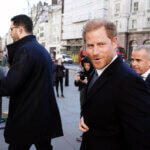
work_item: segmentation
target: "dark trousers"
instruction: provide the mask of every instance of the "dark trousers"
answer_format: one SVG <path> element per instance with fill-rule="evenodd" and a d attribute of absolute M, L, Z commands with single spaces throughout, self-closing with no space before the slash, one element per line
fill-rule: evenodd
<path fill-rule="evenodd" d="M 35 144 L 34 144 L 37 150 L 52 150 L 53 149 L 51 144 L 51 140 L 45 140 L 45 141 Z M 10 144 L 8 150 L 29 150 L 32 144 L 23 144 L 25 145 L 19 144 Z"/>
<path fill-rule="evenodd" d="M 1 121 L 2 117 L 1 119 L 2 115 L 2 97 L 0 97 L 0 123 Z"/>
<path fill-rule="evenodd" d="M 63 77 L 56 77 L 56 90 L 57 94 L 59 94 L 58 89 L 59 87 L 59 85 L 60 83 L 61 93 L 63 96 Z"/>

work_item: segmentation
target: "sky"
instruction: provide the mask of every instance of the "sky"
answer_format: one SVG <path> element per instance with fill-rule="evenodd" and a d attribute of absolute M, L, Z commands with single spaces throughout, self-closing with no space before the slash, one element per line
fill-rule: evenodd
<path fill-rule="evenodd" d="M 0 37 L 2 37 L 8 32 L 10 27 L 11 21 L 10 21 L 13 16 L 20 14 L 28 14 L 28 4 L 27 2 L 28 0 L 1 0 L 0 5 L 0 18 L 1 22 L 0 27 Z M 31 5 L 38 3 L 40 0 L 29 0 L 30 4 Z M 43 2 L 48 2 L 50 5 L 50 1 L 52 0 L 41 0 Z"/>

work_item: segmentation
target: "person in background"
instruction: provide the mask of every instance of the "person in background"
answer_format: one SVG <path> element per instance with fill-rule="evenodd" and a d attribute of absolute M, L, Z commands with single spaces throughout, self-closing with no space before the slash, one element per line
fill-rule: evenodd
<path fill-rule="evenodd" d="M 84 100 L 84 98 L 86 86 L 91 75 L 94 69 L 90 61 L 86 55 L 82 60 L 81 62 L 82 68 L 82 69 L 75 77 L 75 83 L 74 81 L 75 86 L 78 86 L 79 87 L 80 95 L 80 108 L 82 109 L 83 104 Z M 82 140 L 82 135 L 78 137 L 77 136 L 76 140 L 81 142 Z"/>
<path fill-rule="evenodd" d="M 3 79 L 6 75 L 4 70 L 2 66 L 0 66 L 0 79 Z M 2 116 L 2 97 L 0 97 L 0 122 L 1 124 Z"/>
<path fill-rule="evenodd" d="M 10 68 L 6 77 L 0 80 L 0 96 L 10 96 L 9 111 L 4 134 L 5 140 L 9 145 L 8 150 L 29 150 L 32 144 L 34 144 L 37 150 L 52 150 L 51 139 L 57 137 L 62 136 L 63 134 L 60 116 L 58 108 L 56 101 L 53 87 L 52 82 L 52 63 L 51 58 L 49 54 L 45 48 L 37 42 L 36 37 L 32 34 L 33 28 L 33 24 L 31 18 L 26 15 L 22 14 L 15 16 L 11 19 L 10 34 L 13 40 L 13 44 L 7 45 L 8 53 L 8 57 Z"/>
<path fill-rule="evenodd" d="M 74 81 L 75 86 L 78 86 L 79 87 L 80 95 L 80 106 L 82 109 L 83 102 L 84 100 L 85 88 L 92 73 L 94 68 L 93 67 L 88 57 L 86 56 L 82 59 L 81 63 L 82 67 L 82 69 L 75 77 L 75 83 Z"/>
<path fill-rule="evenodd" d="M 55 73 L 56 65 L 56 61 L 54 57 L 52 57 L 53 70 L 53 86 L 57 85 L 56 84 L 56 78 L 55 75 L 56 77 Z"/>
<path fill-rule="evenodd" d="M 4 67 L 8 65 L 6 56 L 4 56 L 3 51 L 0 51 L 0 66 L 3 66 Z"/>
<path fill-rule="evenodd" d="M 134 70 L 143 78 L 150 88 L 150 46 L 143 45 L 139 45 L 141 46 L 138 46 L 133 50 L 131 58 L 132 58 L 132 60 L 131 65 Z"/>
<path fill-rule="evenodd" d="M 6 75 L 8 71 L 9 70 L 8 65 L 7 57 L 5 55 L 4 57 L 4 52 L 2 51 L 0 51 L 0 61 L 1 71 L 2 69 L 5 74 Z"/>
<path fill-rule="evenodd" d="M 107 20 L 101 19 L 95 19 L 89 21 L 84 27 L 83 32 L 83 36 L 86 46 L 87 54 L 93 65 L 96 70 L 93 72 L 92 76 L 88 82 L 84 103 L 82 108 L 81 117 L 79 124 L 79 129 L 84 132 L 80 150 L 146 150 L 150 149 L 150 91 L 143 79 L 131 68 L 124 62 L 121 57 L 117 55 L 116 49 L 118 44 L 117 31 L 116 26 L 111 22 Z"/>
<path fill-rule="evenodd" d="M 56 87 L 57 97 L 59 97 L 59 83 L 60 85 L 61 93 L 61 97 L 65 98 L 64 97 L 63 90 L 63 78 L 65 74 L 64 70 L 65 72 L 65 68 L 63 64 L 62 65 L 62 60 L 63 59 L 59 58 L 57 64 L 55 68 L 55 74 L 56 80 L 55 78 L 56 83 Z"/>

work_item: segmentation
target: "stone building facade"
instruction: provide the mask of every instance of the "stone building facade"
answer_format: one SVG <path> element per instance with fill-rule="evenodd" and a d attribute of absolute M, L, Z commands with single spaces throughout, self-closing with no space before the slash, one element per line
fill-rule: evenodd
<path fill-rule="evenodd" d="M 109 11 L 111 12 L 111 19 L 116 25 L 118 29 L 119 45 L 123 46 L 126 49 L 127 59 L 130 59 L 131 57 L 132 50 L 137 46 L 143 44 L 150 45 L 150 0 L 143 0 L 145 1 L 139 0 L 112 0 L 109 5 L 114 7 L 110 7 Z"/>
<path fill-rule="evenodd" d="M 127 59 L 130 59 L 131 53 L 134 47 L 138 45 L 145 44 L 150 45 L 150 0 L 95 0 L 82 0 L 78 1 L 70 0 L 64 0 L 64 7 L 62 31 L 62 40 L 66 41 L 66 45 L 64 45 L 70 53 L 74 53 L 78 52 L 82 44 L 83 46 L 82 33 L 82 29 L 85 23 L 90 19 L 99 18 L 103 18 L 108 19 L 112 21 L 116 24 L 118 32 L 119 44 L 119 46 L 121 46 L 125 48 L 127 56 Z"/>
<path fill-rule="evenodd" d="M 62 40 L 66 42 L 64 43 L 66 44 L 62 45 L 66 47 L 66 52 L 69 54 L 73 54 L 71 53 L 78 54 L 79 51 L 81 47 L 84 43 L 82 37 L 82 31 L 83 27 L 88 20 L 91 19 L 103 17 L 107 17 L 108 7 L 108 0 L 82 0 L 78 1 L 72 0 L 64 0 L 64 8 L 62 16 Z"/>

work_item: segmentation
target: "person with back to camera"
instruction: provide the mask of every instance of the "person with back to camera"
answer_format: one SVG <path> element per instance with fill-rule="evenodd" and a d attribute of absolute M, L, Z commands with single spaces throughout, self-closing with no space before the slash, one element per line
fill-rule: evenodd
<path fill-rule="evenodd" d="M 5 140 L 9 145 L 8 150 L 29 150 L 32 144 L 34 144 L 37 150 L 52 150 L 51 139 L 63 135 L 61 121 L 59 112 L 55 97 L 54 91 L 52 83 L 52 63 L 51 58 L 49 54 L 45 48 L 37 42 L 36 37 L 32 33 L 33 28 L 33 24 L 31 18 L 26 15 L 22 14 L 15 16 L 11 19 L 10 34 L 13 40 L 13 44 L 7 45 L 8 53 L 8 57 L 10 68 L 6 77 L 0 80 L 0 96 L 10 96 L 9 111 L 4 134 Z"/>
<path fill-rule="evenodd" d="M 83 101 L 84 101 L 85 89 L 89 79 L 94 69 L 90 61 L 86 55 L 82 60 L 81 62 L 82 70 L 75 76 L 75 80 L 74 82 L 75 86 L 78 86 L 79 87 L 80 95 L 80 109 L 82 109 Z M 82 135 L 78 137 L 77 136 L 76 140 L 81 142 L 82 140 Z"/>
<path fill-rule="evenodd" d="M 150 46 L 143 45 L 139 45 L 141 46 L 138 46 L 133 50 L 131 58 L 132 58 L 132 60 L 131 65 L 134 70 L 139 74 L 140 74 L 143 79 L 150 88 Z"/>
<path fill-rule="evenodd" d="M 150 91 L 147 86 L 143 79 L 131 68 L 124 62 L 120 56 L 117 56 L 116 50 L 118 42 L 116 26 L 112 22 L 102 19 L 95 19 L 89 21 L 85 26 L 83 30 L 83 35 L 86 46 L 87 54 L 92 63 L 96 70 L 92 75 L 88 83 L 87 87 L 84 101 L 81 114 L 81 119 L 79 123 L 79 129 L 84 132 L 80 150 L 150 150 Z"/>
<path fill-rule="evenodd" d="M 58 60 L 58 62 L 55 68 L 55 72 L 56 82 L 56 87 L 57 97 L 59 97 L 59 83 L 60 85 L 61 93 L 61 97 L 65 98 L 64 97 L 63 90 L 63 78 L 65 73 L 64 70 L 65 72 L 65 68 L 63 64 L 62 65 L 62 61 L 60 57 Z"/>

